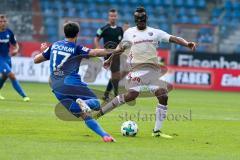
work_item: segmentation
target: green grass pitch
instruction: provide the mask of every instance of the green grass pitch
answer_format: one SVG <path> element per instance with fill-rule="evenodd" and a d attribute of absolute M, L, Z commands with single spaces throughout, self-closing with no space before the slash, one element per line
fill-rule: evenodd
<path fill-rule="evenodd" d="M 57 102 L 55 98 L 52 94 L 48 84 L 22 83 L 22 86 L 31 98 L 31 102 L 27 103 L 22 101 L 15 91 L 11 87 L 10 83 L 7 83 L 1 92 L 7 99 L 0 102 L 0 160 L 10 160 L 14 159 L 21 160 L 75 159 L 84 160 L 104 160 L 108 159 L 115 160 L 162 160 L 200 160 L 204 159 L 211 160 L 240 160 L 240 97 L 239 93 L 230 93 L 207 91 L 177 90 L 172 91 L 169 96 L 169 115 L 164 124 L 163 131 L 174 136 L 172 140 L 151 137 L 151 131 L 154 125 L 154 120 L 148 117 L 150 115 L 154 113 L 157 101 L 153 98 L 142 98 L 137 100 L 136 106 L 129 106 L 125 105 L 117 109 L 99 120 L 104 129 L 116 138 L 117 143 L 106 144 L 86 127 L 83 122 L 68 122 L 59 120 L 54 113 L 54 106 Z M 123 137 L 120 132 L 121 123 L 125 121 L 126 116 L 135 120 L 139 127 L 139 134 L 135 137 Z"/>

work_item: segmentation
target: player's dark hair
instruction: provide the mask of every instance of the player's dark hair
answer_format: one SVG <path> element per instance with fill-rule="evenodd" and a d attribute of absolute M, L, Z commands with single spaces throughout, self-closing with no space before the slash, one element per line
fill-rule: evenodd
<path fill-rule="evenodd" d="M 134 13 L 135 22 L 138 22 L 142 21 L 146 22 L 147 20 L 147 15 L 146 11 L 144 7 L 140 6 L 141 7 L 137 7 Z"/>
<path fill-rule="evenodd" d="M 117 10 L 113 8 L 108 11 L 114 13 L 117 12 Z"/>
<path fill-rule="evenodd" d="M 0 13 L 0 17 L 1 19 L 6 18 L 6 14 Z"/>
<path fill-rule="evenodd" d="M 75 38 L 79 32 L 79 24 L 75 22 L 68 22 L 64 24 L 64 29 L 65 37 L 68 38 Z"/>
<path fill-rule="evenodd" d="M 140 6 L 136 8 L 135 12 L 141 13 L 145 12 L 146 14 L 146 11 L 144 7 L 142 6 Z"/>

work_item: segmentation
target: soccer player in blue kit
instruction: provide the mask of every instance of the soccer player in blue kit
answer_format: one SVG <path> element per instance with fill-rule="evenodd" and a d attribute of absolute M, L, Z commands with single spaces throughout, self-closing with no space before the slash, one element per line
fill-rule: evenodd
<path fill-rule="evenodd" d="M 19 95 L 23 97 L 23 100 L 27 102 L 28 100 L 29 102 L 30 98 L 26 96 L 15 76 L 15 75 L 11 70 L 11 56 L 13 56 L 17 54 L 19 49 L 18 43 L 17 43 L 13 33 L 10 29 L 7 28 L 7 19 L 5 15 L 1 14 L 0 15 L 0 89 L 2 88 L 4 84 L 8 77 L 10 79 L 13 87 L 18 93 Z M 13 51 L 12 51 L 11 55 L 9 54 L 10 46 L 11 44 L 13 47 Z M 0 96 L 0 100 L 1 100 L 5 99 L 1 94 Z"/>
<path fill-rule="evenodd" d="M 100 110 L 100 104 L 95 94 L 88 88 L 87 84 L 81 81 L 81 77 L 78 73 L 81 59 L 94 56 L 105 56 L 109 54 L 117 54 L 123 51 L 123 48 L 115 49 L 90 49 L 86 47 L 76 44 L 77 38 L 79 31 L 79 25 L 76 23 L 71 21 L 64 24 L 65 40 L 61 40 L 54 43 L 47 48 L 41 53 L 34 57 L 34 63 L 40 63 L 47 60 L 50 60 L 50 85 L 52 90 L 56 97 L 66 109 L 75 116 L 84 120 L 87 127 L 103 138 L 103 142 L 113 142 L 114 140 L 110 135 L 103 130 L 96 120 L 91 117 L 88 113 L 92 110 Z"/>

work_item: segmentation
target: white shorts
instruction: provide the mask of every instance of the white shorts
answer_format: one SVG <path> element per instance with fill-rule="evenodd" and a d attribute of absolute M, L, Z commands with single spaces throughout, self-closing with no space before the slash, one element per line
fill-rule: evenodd
<path fill-rule="evenodd" d="M 161 88 L 163 89 L 167 89 L 168 83 L 165 81 L 159 79 L 167 72 L 161 70 L 160 68 L 148 67 L 146 66 L 135 70 L 131 72 L 127 75 L 126 80 L 125 88 L 128 90 L 133 90 L 138 92 L 142 92 L 149 91 L 153 93 L 157 90 Z"/>

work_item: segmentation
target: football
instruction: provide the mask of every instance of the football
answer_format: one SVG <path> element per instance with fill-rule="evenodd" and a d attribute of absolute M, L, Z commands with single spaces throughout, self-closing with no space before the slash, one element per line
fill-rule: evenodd
<path fill-rule="evenodd" d="M 138 131 L 138 127 L 136 123 L 137 122 L 131 121 L 127 121 L 123 123 L 121 127 L 121 132 L 123 136 L 129 136 L 133 137 L 136 136 L 136 135 Z"/>

